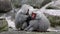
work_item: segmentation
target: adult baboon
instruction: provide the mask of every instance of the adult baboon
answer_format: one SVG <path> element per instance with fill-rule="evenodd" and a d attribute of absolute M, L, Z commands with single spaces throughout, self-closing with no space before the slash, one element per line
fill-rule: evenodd
<path fill-rule="evenodd" d="M 28 31 L 35 31 L 33 30 L 40 31 L 47 31 L 48 27 L 49 29 L 50 24 L 49 20 L 47 18 L 42 12 L 37 11 L 30 14 L 32 14 L 32 19 L 29 23 L 29 26 L 23 30 Z M 34 15 L 33 16 L 33 14 L 34 14 Z"/>
<path fill-rule="evenodd" d="M 23 29 L 27 26 L 28 22 L 27 24 L 26 21 L 30 22 L 26 19 L 30 16 L 28 14 L 31 8 L 32 9 L 34 8 L 28 5 L 24 4 L 21 8 L 17 13 L 15 17 L 15 25 L 17 29 L 22 28 Z"/>

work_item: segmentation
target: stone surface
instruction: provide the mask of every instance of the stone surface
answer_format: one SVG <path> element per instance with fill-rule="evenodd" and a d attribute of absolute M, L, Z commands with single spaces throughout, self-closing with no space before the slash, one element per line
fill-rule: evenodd
<path fill-rule="evenodd" d="M 8 29 L 8 25 L 7 22 L 4 18 L 0 18 L 0 32 L 5 31 L 9 30 Z"/>
<path fill-rule="evenodd" d="M 18 31 L 6 31 L 8 32 L 4 32 L 0 33 L 1 34 L 60 34 L 59 32 L 30 32 Z"/>
<path fill-rule="evenodd" d="M 50 7 L 54 9 L 60 9 L 60 0 L 55 1 L 53 4 L 52 4 L 48 7 Z"/>
<path fill-rule="evenodd" d="M 11 10 L 11 2 L 8 0 L 0 0 L 0 13 L 6 12 Z"/>
<path fill-rule="evenodd" d="M 13 2 L 15 6 L 21 6 L 22 4 L 26 4 L 31 5 L 35 8 L 39 8 L 52 1 L 50 0 L 15 0 L 11 1 Z"/>

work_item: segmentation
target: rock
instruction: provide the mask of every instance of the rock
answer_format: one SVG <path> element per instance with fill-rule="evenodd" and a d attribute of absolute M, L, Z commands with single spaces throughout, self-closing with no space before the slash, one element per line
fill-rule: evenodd
<path fill-rule="evenodd" d="M 50 0 L 46 1 L 48 0 L 13 0 L 13 2 L 15 6 L 19 6 L 20 4 L 20 8 L 22 4 L 27 4 L 33 6 L 35 8 L 39 8 L 52 1 Z"/>
<path fill-rule="evenodd" d="M 51 9 L 60 9 L 60 0 L 58 0 L 56 1 L 48 7 Z"/>
<path fill-rule="evenodd" d="M 11 2 L 8 0 L 0 0 L 0 13 L 6 12 L 11 10 L 12 9 L 11 6 Z"/>
<path fill-rule="evenodd" d="M 6 18 L 1 18 L 0 16 L 0 32 L 5 31 L 9 30 L 8 29 L 8 25 L 6 20 L 4 19 Z"/>
<path fill-rule="evenodd" d="M 41 7 L 47 4 L 53 0 L 47 0 L 49 1 L 45 0 L 44 0 L 41 5 Z"/>
<path fill-rule="evenodd" d="M 8 32 L 4 32 L 0 33 L 1 34 L 60 34 L 59 32 L 31 32 L 19 31 L 6 31 Z"/>

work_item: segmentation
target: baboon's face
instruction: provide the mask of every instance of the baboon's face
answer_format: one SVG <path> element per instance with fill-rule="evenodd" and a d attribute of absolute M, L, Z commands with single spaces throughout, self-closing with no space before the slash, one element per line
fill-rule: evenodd
<path fill-rule="evenodd" d="M 33 11 L 31 16 L 33 20 L 34 19 L 36 18 L 36 13 L 33 13 Z"/>

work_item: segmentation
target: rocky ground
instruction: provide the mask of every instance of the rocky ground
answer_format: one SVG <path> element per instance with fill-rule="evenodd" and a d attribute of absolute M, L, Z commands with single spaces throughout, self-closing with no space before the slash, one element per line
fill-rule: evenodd
<path fill-rule="evenodd" d="M 60 34 L 60 32 L 31 32 L 19 31 L 8 31 L 0 33 L 1 34 Z"/>

